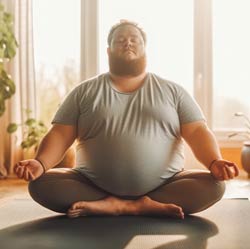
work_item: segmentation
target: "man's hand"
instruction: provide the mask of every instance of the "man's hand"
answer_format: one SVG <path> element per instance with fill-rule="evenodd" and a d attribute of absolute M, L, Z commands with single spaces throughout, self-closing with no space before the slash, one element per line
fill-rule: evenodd
<path fill-rule="evenodd" d="M 239 171 L 238 167 L 235 163 L 221 159 L 220 159 L 213 162 L 210 167 L 210 170 L 214 178 L 215 178 L 222 181 L 225 180 L 233 179 L 235 177 L 239 175 Z"/>
<path fill-rule="evenodd" d="M 28 160 L 24 160 L 17 163 L 14 168 L 14 171 L 19 178 L 28 181 L 32 181 L 36 179 L 41 176 L 44 172 L 43 166 L 42 166 L 40 162 L 34 159 L 30 159 Z"/>

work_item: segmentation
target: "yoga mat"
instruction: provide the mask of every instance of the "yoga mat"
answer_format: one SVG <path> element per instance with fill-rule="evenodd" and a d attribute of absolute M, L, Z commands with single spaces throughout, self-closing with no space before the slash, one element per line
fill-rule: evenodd
<path fill-rule="evenodd" d="M 180 220 L 163 217 L 141 217 L 129 216 L 107 217 L 103 216 L 97 217 L 82 217 L 75 219 L 70 219 L 63 215 L 59 215 L 40 206 L 31 200 L 15 200 L 5 205 L 0 206 L 0 245 L 1 249 L 29 249 L 65 248 L 108 249 L 172 249 L 245 249 L 249 247 L 250 241 L 249 230 L 250 232 L 250 204 L 248 200 L 244 199 L 236 199 L 228 200 L 222 200 L 207 210 L 191 216 L 187 216 L 184 220 Z"/>

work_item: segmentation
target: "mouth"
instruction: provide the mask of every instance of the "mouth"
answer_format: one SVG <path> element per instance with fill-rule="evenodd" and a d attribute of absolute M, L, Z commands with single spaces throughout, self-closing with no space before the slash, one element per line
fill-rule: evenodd
<path fill-rule="evenodd" d="M 131 50 L 125 50 L 124 53 L 127 54 L 136 54 L 135 51 Z"/>

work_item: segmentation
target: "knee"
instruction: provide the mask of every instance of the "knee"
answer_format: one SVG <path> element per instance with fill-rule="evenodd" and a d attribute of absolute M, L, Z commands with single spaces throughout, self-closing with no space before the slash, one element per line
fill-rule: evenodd
<path fill-rule="evenodd" d="M 211 200 L 211 202 L 220 200 L 223 196 L 225 192 L 225 183 L 224 181 L 220 181 L 214 178 L 210 172 L 201 172 L 203 173 L 199 174 L 197 178 L 193 178 L 197 180 L 198 180 L 200 188 L 201 188 L 202 192 L 206 197 L 207 198 Z"/>
<path fill-rule="evenodd" d="M 30 181 L 28 185 L 28 191 L 33 200 L 39 203 L 40 204 L 42 204 L 44 201 L 45 200 L 49 198 L 51 192 L 53 192 L 53 188 L 52 190 L 51 185 L 50 183 L 49 185 L 48 178 L 45 174 L 33 181 Z"/>
<path fill-rule="evenodd" d="M 225 192 L 226 186 L 225 187 L 225 183 L 224 181 L 220 181 L 216 180 L 213 176 L 210 176 L 210 179 L 208 185 L 209 185 L 208 188 L 209 193 L 212 199 L 214 199 L 215 202 L 221 199 L 223 196 Z"/>
<path fill-rule="evenodd" d="M 40 178 L 37 179 L 33 181 L 29 182 L 28 186 L 28 190 L 31 197 L 32 197 L 36 202 L 42 190 L 42 184 L 40 180 Z"/>
<path fill-rule="evenodd" d="M 196 206 L 193 210 L 192 208 L 187 212 L 190 214 L 202 211 L 210 207 L 216 203 L 220 200 L 221 200 L 225 192 L 225 182 L 216 180 L 214 177 L 210 176 L 208 176 L 206 180 L 203 181 L 203 186 L 201 194 L 197 201 L 197 208 Z"/>
<path fill-rule="evenodd" d="M 192 205 L 188 208 L 187 209 L 187 213 L 192 214 L 192 213 L 196 213 L 204 210 L 208 208 L 216 203 L 220 200 L 221 200 L 225 192 L 225 182 L 216 180 L 209 172 L 207 175 L 203 175 L 202 179 L 200 179 L 199 185 L 201 190 L 199 194 L 197 194 L 196 199 L 196 205 Z"/>
<path fill-rule="evenodd" d="M 42 206 L 53 211 L 60 213 L 66 213 L 70 205 L 64 205 L 63 201 L 60 202 L 60 198 L 56 195 L 53 189 L 51 189 L 51 185 L 49 186 L 48 187 L 48 182 L 44 181 L 45 180 L 41 177 L 37 179 L 28 183 L 28 190 L 30 195 L 33 200 Z"/>

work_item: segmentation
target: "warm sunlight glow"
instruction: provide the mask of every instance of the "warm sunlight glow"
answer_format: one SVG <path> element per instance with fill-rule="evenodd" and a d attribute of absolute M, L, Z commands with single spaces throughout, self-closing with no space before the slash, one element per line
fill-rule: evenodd
<path fill-rule="evenodd" d="M 38 68 L 44 64 L 48 73 L 54 74 L 54 71 L 59 69 L 69 60 L 80 61 L 80 55 L 80 1 L 78 0 L 35 0 L 33 3 L 34 41 L 35 47 L 35 58 L 36 68 Z"/>
<path fill-rule="evenodd" d="M 249 13 L 250 7 L 250 0 L 221 0 L 219 1 L 213 1 L 213 45 L 214 51 L 213 55 L 214 87 L 214 125 L 216 129 L 221 129 L 226 127 L 231 128 L 242 128 L 244 121 L 234 117 L 234 112 L 243 112 L 248 116 L 250 116 L 250 100 L 249 96 L 250 74 L 249 66 L 250 64 L 250 28 L 249 30 L 250 17 Z"/>
<path fill-rule="evenodd" d="M 80 0 L 35 0 L 33 3 L 33 17 L 34 39 L 35 68 L 37 89 L 40 117 L 45 123 L 49 124 L 59 104 L 65 96 L 75 85 L 79 83 L 80 53 Z"/>
<path fill-rule="evenodd" d="M 185 235 L 170 235 L 166 234 L 168 235 L 138 235 L 133 237 L 129 242 L 124 249 L 137 249 L 139 244 L 140 246 L 140 248 L 146 249 L 163 248 L 167 248 L 167 247 L 171 248 L 176 248 L 180 245 L 181 241 L 185 240 L 188 237 Z"/>
<path fill-rule="evenodd" d="M 168 79 L 176 82 L 182 85 L 192 93 L 193 77 L 193 0 L 156 0 L 152 1 L 138 0 L 102 0 L 99 4 L 100 45 L 100 71 L 103 72 L 108 70 L 106 51 L 107 44 L 106 39 L 108 33 L 111 26 L 116 23 L 121 19 L 126 19 L 134 21 L 140 24 L 146 32 L 148 37 L 147 53 L 148 61 L 148 70 Z"/>

